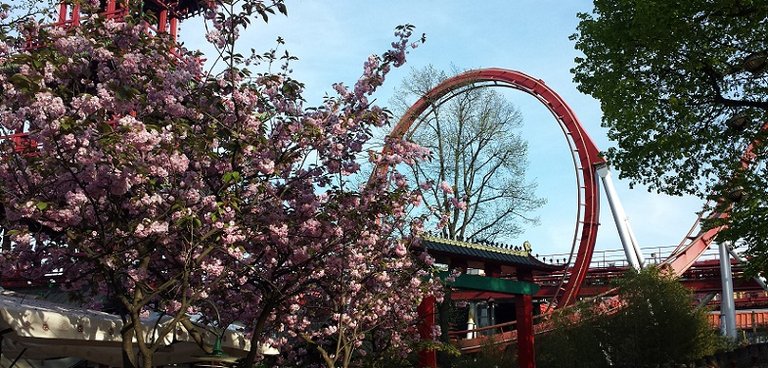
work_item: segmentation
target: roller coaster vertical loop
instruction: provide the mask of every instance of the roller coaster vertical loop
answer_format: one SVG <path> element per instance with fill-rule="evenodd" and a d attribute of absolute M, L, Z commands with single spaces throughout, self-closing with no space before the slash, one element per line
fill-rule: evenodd
<path fill-rule="evenodd" d="M 606 163 L 596 146 L 583 127 L 572 110 L 559 95 L 541 81 L 519 71 L 497 68 L 489 68 L 468 71 L 445 80 L 423 96 L 407 111 L 390 133 L 390 137 L 403 137 L 411 131 L 421 115 L 429 108 L 445 98 L 450 98 L 449 94 L 464 89 L 489 83 L 513 88 L 527 93 L 536 98 L 548 108 L 559 124 L 565 136 L 572 153 L 578 186 L 578 201 L 577 218 L 573 241 L 573 248 L 578 244 L 578 251 L 564 290 L 559 295 L 557 302 L 558 306 L 565 306 L 575 301 L 590 264 L 595 245 L 599 222 L 599 192 L 597 167 Z"/>

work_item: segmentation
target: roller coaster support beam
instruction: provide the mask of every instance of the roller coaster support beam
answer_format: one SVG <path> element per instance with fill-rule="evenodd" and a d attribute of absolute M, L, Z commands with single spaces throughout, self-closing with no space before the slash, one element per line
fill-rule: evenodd
<path fill-rule="evenodd" d="M 719 247 L 720 269 L 722 286 L 721 297 L 721 314 L 720 318 L 721 328 L 723 335 L 734 341 L 737 337 L 734 294 L 733 289 L 733 276 L 731 270 L 729 247 L 725 242 L 720 242 Z"/>
<path fill-rule="evenodd" d="M 597 171 L 601 178 L 617 230 L 628 261 L 631 267 L 636 270 L 640 270 L 643 267 L 644 259 L 634 234 L 631 229 L 628 218 L 621 203 L 614 187 L 608 164 L 598 166 Z"/>
<path fill-rule="evenodd" d="M 717 293 L 713 292 L 707 294 L 701 299 L 696 307 L 697 311 L 699 309 L 706 308 L 711 301 L 713 300 Z"/>
<path fill-rule="evenodd" d="M 761 275 L 756 275 L 758 276 L 754 276 L 754 279 L 763 290 L 768 291 L 768 286 L 766 283 L 766 279 Z M 728 246 L 728 250 L 731 256 L 735 259 L 740 263 L 746 263 L 746 260 L 733 250 L 733 248 L 729 247 Z"/>

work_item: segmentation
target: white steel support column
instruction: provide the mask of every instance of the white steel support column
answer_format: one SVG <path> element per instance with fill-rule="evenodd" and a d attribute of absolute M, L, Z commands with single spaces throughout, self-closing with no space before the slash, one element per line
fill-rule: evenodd
<path fill-rule="evenodd" d="M 629 263 L 635 270 L 641 269 L 644 263 L 643 257 L 636 239 L 630 227 L 628 219 L 614 187 L 608 165 L 604 165 L 596 169 L 602 181 L 617 230 Z"/>
<path fill-rule="evenodd" d="M 735 341 L 737 337 L 735 310 L 735 305 L 733 287 L 733 277 L 731 269 L 729 249 L 725 242 L 719 242 L 719 255 L 721 279 L 722 284 L 721 295 L 721 314 L 720 316 L 721 330 L 724 336 Z"/>

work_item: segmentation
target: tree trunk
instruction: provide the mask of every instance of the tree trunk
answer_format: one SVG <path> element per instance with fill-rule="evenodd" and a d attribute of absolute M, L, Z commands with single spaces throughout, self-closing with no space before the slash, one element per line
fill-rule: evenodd
<path fill-rule="evenodd" d="M 132 323 L 128 323 L 125 317 L 123 317 L 123 328 L 121 329 L 122 347 L 123 368 L 137 368 L 135 361 L 135 356 L 133 350 L 133 346 L 132 341 L 134 332 L 132 327 Z"/>
<path fill-rule="evenodd" d="M 259 345 L 258 347 L 259 340 L 262 335 L 267 319 L 273 308 L 271 302 L 267 302 L 258 319 L 253 331 L 252 337 L 250 343 L 251 343 L 250 350 L 247 355 L 243 363 L 242 367 L 247 368 L 253 367 L 257 357 L 259 354 Z"/>

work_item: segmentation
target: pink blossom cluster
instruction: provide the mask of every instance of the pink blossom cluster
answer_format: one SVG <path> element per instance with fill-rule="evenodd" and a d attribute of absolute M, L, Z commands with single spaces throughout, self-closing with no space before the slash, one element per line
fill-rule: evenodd
<path fill-rule="evenodd" d="M 164 311 L 180 322 L 189 311 L 213 314 L 208 302 L 215 304 L 224 322 L 245 321 L 254 347 L 268 343 L 282 350 L 284 360 L 308 360 L 307 349 L 316 349 L 340 360 L 345 352 L 333 350 L 341 340 L 355 348 L 345 353 L 359 357 L 373 352 L 361 348 L 367 340 L 405 354 L 418 338 L 416 307 L 425 295 L 441 295 L 441 285 L 430 274 L 431 257 L 416 251 L 423 220 L 408 218 L 409 208 L 420 203 L 420 188 L 411 188 L 405 176 L 392 169 L 379 171 L 363 186 L 352 185 L 352 176 L 362 169 L 358 158 L 374 129 L 389 124 L 389 114 L 366 99 L 383 81 L 390 67 L 403 64 L 411 27 L 398 30 L 399 39 L 384 57 L 370 56 L 352 92 L 337 83 L 337 95 L 316 108 L 306 109 L 301 95 L 303 86 L 286 72 L 249 75 L 232 62 L 220 75 L 210 76 L 203 71 L 200 57 L 146 33 L 144 24 L 94 18 L 77 29 L 36 29 L 40 47 L 15 54 L 13 60 L 0 47 L 0 63 L 13 65 L 0 75 L 0 129 L 3 135 L 24 129 L 25 150 L 10 140 L 0 141 L 0 223 L 11 235 L 13 249 L 0 255 L 2 274 L 39 279 L 56 271 L 66 289 L 93 296 L 103 305 L 117 305 L 127 318 L 137 319 L 151 311 Z M 384 153 L 369 152 L 369 163 L 380 167 L 412 164 L 429 156 L 429 151 L 407 141 L 390 139 Z M 215 25 L 207 37 L 217 46 L 237 39 L 238 19 L 217 15 L 221 7 L 209 11 Z"/>

